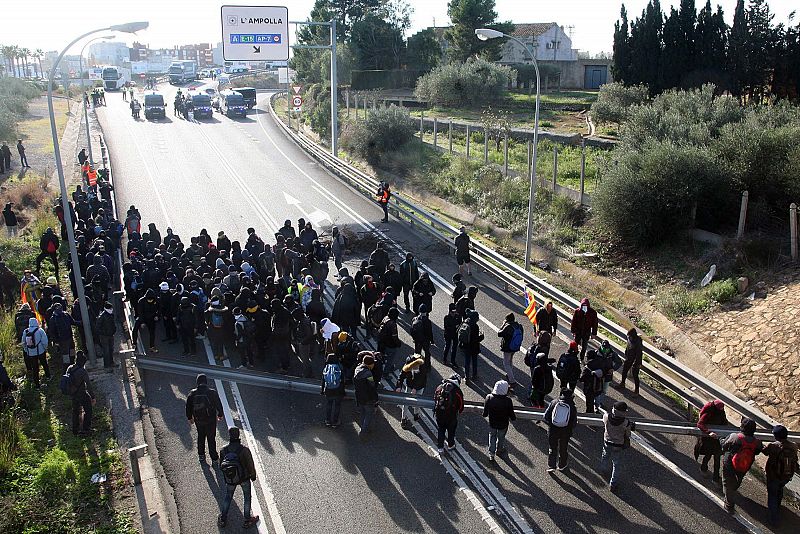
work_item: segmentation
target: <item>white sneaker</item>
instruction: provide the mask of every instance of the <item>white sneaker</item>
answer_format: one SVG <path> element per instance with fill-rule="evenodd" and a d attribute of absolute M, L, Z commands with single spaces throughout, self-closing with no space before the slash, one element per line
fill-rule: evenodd
<path fill-rule="evenodd" d="M 489 461 L 490 461 L 494 462 L 495 460 L 495 456 L 492 454 L 490 454 L 489 457 Z"/>
<path fill-rule="evenodd" d="M 554 473 L 555 471 L 555 469 L 553 468 L 548 468 L 547 471 L 547 473 Z"/>
<path fill-rule="evenodd" d="M 439 448 L 438 447 L 437 452 L 440 454 L 444 453 L 445 449 L 441 448 Z"/>
<path fill-rule="evenodd" d="M 448 450 L 454 450 L 456 447 L 455 443 L 453 446 L 452 444 L 452 446 L 448 444 L 447 447 Z"/>
<path fill-rule="evenodd" d="M 241 365 L 236 368 L 240 370 L 245 369 L 245 366 L 243 365 Z"/>

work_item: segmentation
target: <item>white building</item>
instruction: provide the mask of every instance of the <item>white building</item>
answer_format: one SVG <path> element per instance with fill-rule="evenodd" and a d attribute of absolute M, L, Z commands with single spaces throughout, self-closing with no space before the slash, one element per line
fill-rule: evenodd
<path fill-rule="evenodd" d="M 130 61 L 130 52 L 127 43 L 113 42 L 98 42 L 90 44 L 88 48 L 88 56 L 93 64 L 121 66 Z"/>
<path fill-rule="evenodd" d="M 515 23 L 515 28 L 512 35 L 524 43 L 530 52 L 535 55 L 537 61 L 578 61 L 578 51 L 572 48 L 572 42 L 566 30 L 553 21 L 549 23 Z M 506 40 L 503 45 L 500 63 L 508 64 L 525 63 L 530 61 L 529 57 L 519 44 L 511 40 Z"/>

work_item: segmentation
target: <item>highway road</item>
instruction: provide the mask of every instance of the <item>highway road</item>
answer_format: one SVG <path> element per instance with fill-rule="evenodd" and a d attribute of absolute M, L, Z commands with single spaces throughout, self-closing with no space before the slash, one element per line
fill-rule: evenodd
<path fill-rule="evenodd" d="M 625 458 L 625 471 L 618 494 L 611 494 L 597 470 L 603 432 L 579 426 L 574 435 L 569 472 L 546 475 L 547 440 L 544 428 L 529 422 L 517 422 L 509 432 L 508 455 L 488 462 L 486 421 L 474 414 L 463 417 L 458 428 L 458 453 L 439 456 L 431 442 L 432 423 L 425 418 L 411 431 L 401 429 L 397 406 L 383 406 L 373 433 L 359 440 L 351 402 L 344 402 L 342 427 L 334 431 L 322 425 L 322 397 L 220 382 L 229 422 L 237 422 L 256 454 L 259 480 L 255 488 L 263 532 L 324 532 L 328 531 L 425 532 L 759 532 L 765 515 L 766 489 L 749 477 L 742 488 L 741 515 L 733 517 L 722 511 L 719 490 L 701 475 L 691 455 L 692 438 L 643 434 Z M 432 314 L 437 338 L 450 298 L 448 281 L 457 267 L 448 250 L 415 233 L 398 221 L 380 225 L 380 208 L 335 179 L 285 137 L 266 110 L 269 95 L 259 95 L 259 106 L 245 118 L 233 120 L 218 114 L 204 122 L 185 121 L 172 115 L 173 86 L 160 86 L 169 105 L 166 121 L 134 121 L 120 94 L 107 93 L 108 106 L 97 113 L 110 148 L 119 209 L 135 203 L 145 223 L 154 221 L 163 234 L 168 225 L 186 241 L 205 227 L 213 237 L 220 230 L 243 242 L 251 225 L 266 241 L 285 219 L 305 218 L 328 230 L 332 223 L 361 232 L 379 231 L 392 244 L 394 261 L 401 262 L 401 251 L 412 251 L 430 271 L 438 287 Z M 185 377 L 143 372 L 146 398 L 155 427 L 155 439 L 164 472 L 175 493 L 176 513 L 183 532 L 216 532 L 217 500 L 222 498 L 220 475 L 198 464 L 192 431 L 183 414 L 183 402 L 194 381 Z M 481 288 L 476 304 L 486 336 L 478 384 L 464 388 L 468 400 L 480 401 L 503 374 L 496 327 L 510 310 L 522 318 L 522 297 L 506 292 L 488 276 L 478 272 L 466 282 Z M 626 398 L 637 417 L 680 420 L 682 415 L 671 402 L 646 388 L 638 399 L 613 391 L 614 399 Z M 434 371 L 428 382 L 428 394 L 450 370 L 440 362 L 441 351 L 434 349 Z M 234 531 L 241 518 L 239 493 L 226 531 Z M 160 343 L 159 357 L 180 358 L 177 346 Z M 788 512 L 785 532 L 800 531 L 800 517 Z M 353 274 L 366 253 L 348 258 L 347 265 Z M 515 363 L 524 385 L 527 373 L 518 354 Z M 404 332 L 402 358 L 410 353 L 410 337 Z M 550 354 L 556 356 L 565 348 L 559 340 Z M 401 314 L 401 324 L 407 328 L 411 316 Z M 227 435 L 221 422 L 219 446 Z M 315 374 L 322 369 L 320 358 L 314 364 Z M 196 360 L 209 362 L 207 353 Z M 337 283 L 331 276 L 329 292 Z M 273 370 L 269 361 L 260 367 Z"/>

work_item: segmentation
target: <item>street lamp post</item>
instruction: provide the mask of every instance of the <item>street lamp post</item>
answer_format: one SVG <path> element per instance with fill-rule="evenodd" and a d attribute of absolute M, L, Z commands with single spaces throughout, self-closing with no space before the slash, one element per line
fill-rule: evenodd
<path fill-rule="evenodd" d="M 95 41 L 112 39 L 114 36 L 101 36 L 103 37 L 98 37 L 88 40 L 83 46 L 79 55 L 79 64 L 81 80 L 81 96 L 85 125 L 89 155 L 89 160 L 92 166 L 94 166 L 94 161 L 90 135 L 88 116 L 88 110 L 86 100 L 83 64 L 82 60 L 84 51 L 89 44 Z"/>
<path fill-rule="evenodd" d="M 127 33 L 131 33 L 148 28 L 149 22 L 134 22 L 106 27 L 84 33 L 68 44 L 57 57 L 50 69 L 48 80 L 48 105 L 56 168 L 58 173 L 62 207 L 64 212 L 64 223 L 66 228 L 73 273 L 82 320 L 87 352 L 92 366 L 96 365 L 96 359 L 89 314 L 87 306 L 75 239 L 73 224 L 65 178 L 61 157 L 54 111 L 52 90 L 55 73 L 62 58 L 71 47 L 82 39 L 96 33 L 108 31 L 117 31 Z"/>
<path fill-rule="evenodd" d="M 485 28 L 480 28 L 475 30 L 475 35 L 481 40 L 486 40 L 503 37 L 513 40 L 523 48 L 531 59 L 535 68 L 536 80 L 536 95 L 534 125 L 533 150 L 530 180 L 529 205 L 527 223 L 527 228 L 524 266 L 527 271 L 530 266 L 532 248 L 533 218 L 533 212 L 535 205 L 537 153 L 538 143 L 539 114 L 540 100 L 540 75 L 537 62 L 535 57 L 528 49 L 523 42 L 512 36 L 496 30 Z"/>

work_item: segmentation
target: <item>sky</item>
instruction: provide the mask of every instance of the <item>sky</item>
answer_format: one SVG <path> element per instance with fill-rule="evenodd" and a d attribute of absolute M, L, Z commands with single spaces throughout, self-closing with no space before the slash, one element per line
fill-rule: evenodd
<path fill-rule="evenodd" d="M 59 50 L 83 32 L 117 23 L 145 20 L 150 22 L 150 28 L 134 37 L 127 36 L 120 39 L 129 43 L 135 40 L 158 47 L 205 42 L 220 42 L 220 6 L 227 3 L 247 6 L 246 0 L 193 0 L 189 2 L 176 0 L 30 0 L 16 3 L 14 8 L 3 10 L 0 44 L 14 44 L 32 49 Z M 573 48 L 591 52 L 612 51 L 613 24 L 619 18 L 621 0 L 496 0 L 496 9 L 500 19 L 518 23 L 537 22 L 556 22 L 572 32 Z M 447 0 L 408 0 L 413 9 L 411 33 L 434 24 L 441 26 L 448 24 Z M 290 20 L 306 20 L 315 0 L 263 0 L 250 5 L 286 5 L 289 10 Z M 773 0 L 769 3 L 777 22 L 787 22 L 789 13 L 798 7 L 797 0 Z M 631 19 L 642 12 L 648 0 L 627 0 L 625 4 Z M 730 25 L 736 0 L 712 0 L 712 5 L 721 5 Z M 667 12 L 671 5 L 678 6 L 679 0 L 662 0 L 662 9 Z M 696 0 L 699 8 L 706 0 Z"/>

